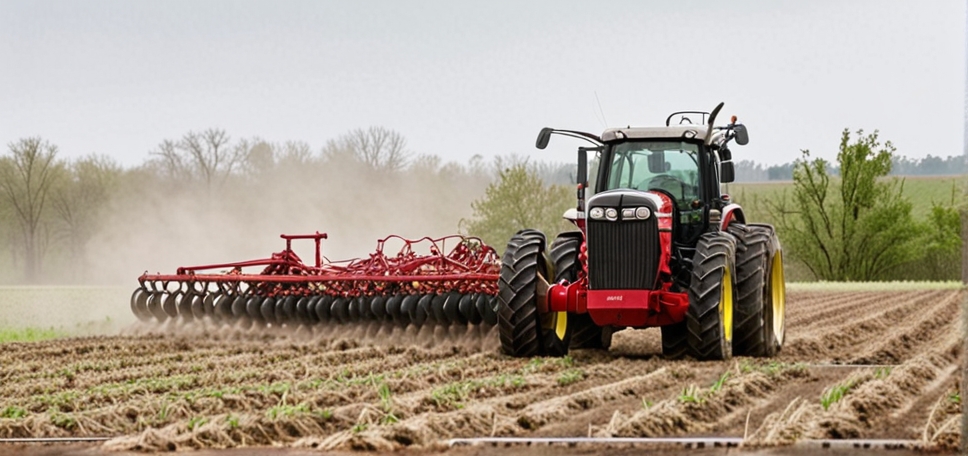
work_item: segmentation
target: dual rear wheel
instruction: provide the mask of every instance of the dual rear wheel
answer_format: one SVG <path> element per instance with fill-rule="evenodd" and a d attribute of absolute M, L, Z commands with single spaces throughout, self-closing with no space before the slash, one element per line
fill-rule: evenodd
<path fill-rule="evenodd" d="M 689 309 L 683 322 L 662 327 L 663 354 L 669 358 L 680 358 L 688 355 L 701 360 L 723 360 L 733 355 L 767 357 L 774 356 L 782 347 L 785 331 L 785 288 L 783 272 L 782 250 L 774 230 L 770 225 L 731 224 L 727 232 L 713 232 L 704 234 L 699 241 L 693 258 L 689 290 Z"/>
<path fill-rule="evenodd" d="M 770 357 L 776 355 L 782 347 L 785 336 L 785 286 L 783 266 L 782 250 L 772 225 L 754 225 L 732 224 L 728 230 L 737 240 L 737 262 L 735 324 L 736 339 L 733 346 L 733 355 Z"/>

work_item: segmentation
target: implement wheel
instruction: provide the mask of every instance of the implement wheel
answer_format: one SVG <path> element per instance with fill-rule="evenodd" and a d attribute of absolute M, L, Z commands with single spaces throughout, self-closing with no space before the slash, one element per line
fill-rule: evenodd
<path fill-rule="evenodd" d="M 528 357 L 541 355 L 556 356 L 564 356 L 567 352 L 570 335 L 567 312 L 551 312 L 541 315 L 538 311 L 538 299 L 545 299 L 549 274 L 550 263 L 545 253 L 545 236 L 536 230 L 522 230 L 512 237 L 503 256 L 499 284 L 497 321 L 502 349 L 506 354 L 516 357 Z"/>
<path fill-rule="evenodd" d="M 152 318 L 152 314 L 149 310 L 148 305 L 148 300 L 151 295 L 141 287 L 135 289 L 131 297 L 131 309 L 135 316 L 141 321 L 148 321 Z"/>
<path fill-rule="evenodd" d="M 552 245 L 550 255 L 555 267 L 555 283 L 559 283 L 564 280 L 572 284 L 578 280 L 578 273 L 581 266 L 578 256 L 582 240 L 581 232 L 567 232 L 559 234 Z M 571 332 L 570 348 L 586 349 L 608 349 L 611 343 L 613 328 L 609 326 L 598 326 L 587 313 L 582 314 L 568 314 L 568 322 Z"/>
<path fill-rule="evenodd" d="M 735 238 L 731 235 L 721 232 L 705 233 L 699 240 L 693 259 L 690 286 L 688 291 L 689 307 L 686 314 L 687 339 L 691 356 L 699 360 L 719 360 L 728 359 L 732 354 L 732 341 L 734 294 L 733 282 L 735 257 Z"/>
<path fill-rule="evenodd" d="M 164 322 L 168 319 L 168 315 L 163 308 L 163 303 L 165 299 L 165 294 L 160 291 L 150 292 L 150 296 L 147 301 L 147 307 L 149 311 L 159 323 Z"/>

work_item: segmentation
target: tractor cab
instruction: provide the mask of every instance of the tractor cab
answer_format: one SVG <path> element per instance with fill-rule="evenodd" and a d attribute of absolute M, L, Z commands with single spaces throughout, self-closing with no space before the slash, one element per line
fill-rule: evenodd
<path fill-rule="evenodd" d="M 664 127 L 631 127 L 606 129 L 601 136 L 579 131 L 544 128 L 539 134 L 535 147 L 542 149 L 546 147 L 552 134 L 574 137 L 595 144 L 596 147 L 580 147 L 578 161 L 579 202 L 577 212 L 569 216 L 582 228 L 585 208 L 585 190 L 587 186 L 587 152 L 596 153 L 600 159 L 594 193 L 622 190 L 654 191 L 669 195 L 679 216 L 677 222 L 686 225 L 709 224 L 711 210 L 713 221 L 719 220 L 729 202 L 723 198 L 719 184 L 733 182 L 735 172 L 728 143 L 733 140 L 740 145 L 748 144 L 748 133 L 745 125 L 737 123 L 734 115 L 729 125 L 717 127 L 713 124 L 724 103 L 720 103 L 711 113 L 700 111 L 682 111 L 673 113 L 667 117 Z"/>
<path fill-rule="evenodd" d="M 674 113 L 668 117 L 664 127 L 632 127 L 608 129 L 601 136 L 601 164 L 598 171 L 596 193 L 622 189 L 661 192 L 669 197 L 679 215 L 675 222 L 687 225 L 708 223 L 710 210 L 721 210 L 729 203 L 723 199 L 720 184 L 734 181 L 734 169 L 728 143 L 735 139 L 737 144 L 744 145 L 749 142 L 746 126 L 736 123 L 736 117 L 726 126 L 716 127 L 712 124 L 722 104 L 711 113 L 692 111 Z M 697 114 L 709 119 L 708 125 L 695 125 L 687 114 Z M 680 116 L 679 124 L 669 124 L 675 116 Z"/>

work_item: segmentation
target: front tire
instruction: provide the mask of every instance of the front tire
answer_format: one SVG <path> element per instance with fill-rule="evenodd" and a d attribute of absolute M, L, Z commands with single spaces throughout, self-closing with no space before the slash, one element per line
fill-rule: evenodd
<path fill-rule="evenodd" d="M 563 356 L 567 353 L 570 336 L 566 312 L 550 312 L 543 315 L 538 312 L 538 299 L 544 299 L 548 284 L 547 279 L 551 265 L 545 253 L 545 236 L 536 230 L 522 230 L 512 237 L 503 256 L 499 282 L 498 326 L 500 339 L 503 352 L 513 357 L 529 357 L 541 355 L 556 356 Z"/>
<path fill-rule="evenodd" d="M 697 245 L 692 264 L 690 287 L 688 291 L 689 305 L 686 316 L 687 339 L 691 356 L 699 360 L 727 360 L 732 354 L 732 329 L 734 293 L 733 286 L 733 275 L 735 259 L 735 242 L 733 236 L 722 232 L 713 232 L 702 235 Z"/>

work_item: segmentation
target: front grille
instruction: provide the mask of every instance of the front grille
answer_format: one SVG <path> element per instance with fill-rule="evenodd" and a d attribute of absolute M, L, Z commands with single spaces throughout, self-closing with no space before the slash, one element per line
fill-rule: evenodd
<path fill-rule="evenodd" d="M 590 289 L 653 289 L 656 281 L 660 251 L 659 237 L 656 216 L 644 221 L 600 221 L 588 220 L 587 233 L 589 284 Z"/>

